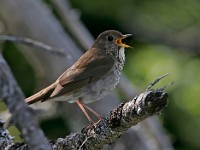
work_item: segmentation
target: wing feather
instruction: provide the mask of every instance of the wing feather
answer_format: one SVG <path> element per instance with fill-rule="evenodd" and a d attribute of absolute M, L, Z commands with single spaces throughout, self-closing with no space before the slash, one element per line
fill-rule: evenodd
<path fill-rule="evenodd" d="M 102 55 L 102 51 L 94 51 L 97 49 L 91 49 L 85 53 L 87 53 L 88 54 L 84 54 L 76 63 L 60 76 L 59 80 L 59 84 L 60 88 L 55 88 L 53 94 L 49 97 L 52 98 L 63 95 L 68 95 L 86 86 L 90 83 L 94 82 L 100 79 L 100 78 L 111 70 L 114 64 L 114 60 L 110 57 L 108 56 Z"/>

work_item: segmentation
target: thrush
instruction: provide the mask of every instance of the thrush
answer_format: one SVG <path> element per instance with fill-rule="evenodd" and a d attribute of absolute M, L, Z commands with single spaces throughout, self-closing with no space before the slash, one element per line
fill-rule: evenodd
<path fill-rule="evenodd" d="M 37 93 L 29 97 L 25 100 L 27 104 L 32 104 L 39 101 L 43 102 L 46 101 L 66 101 L 70 103 L 76 102 L 92 125 L 94 122 L 88 114 L 85 108 L 86 108 L 97 116 L 101 121 L 101 117 L 98 113 L 85 104 L 99 100 L 111 92 L 115 88 L 119 81 L 121 72 L 123 68 L 125 61 L 125 52 L 124 48 L 129 48 L 130 46 L 125 44 L 122 40 L 132 35 L 130 34 L 124 35 L 117 31 L 113 30 L 109 30 L 101 33 L 97 38 L 90 49 L 85 53 L 68 69 L 53 83 L 47 87 L 43 89 Z"/>

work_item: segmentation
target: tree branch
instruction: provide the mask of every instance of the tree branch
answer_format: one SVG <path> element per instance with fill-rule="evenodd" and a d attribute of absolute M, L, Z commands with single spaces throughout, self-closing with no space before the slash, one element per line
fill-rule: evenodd
<path fill-rule="evenodd" d="M 137 96 L 132 100 L 128 102 L 124 102 L 120 104 L 117 108 L 111 111 L 109 115 L 104 118 L 97 124 L 93 126 L 89 126 L 85 127 L 80 131 L 72 133 L 64 138 L 59 138 L 56 140 L 50 142 L 53 149 L 56 150 L 78 150 L 76 149 L 83 150 L 81 149 L 88 150 L 95 150 L 102 149 L 105 144 L 111 144 L 115 142 L 126 130 L 147 118 L 153 115 L 160 114 L 160 111 L 166 106 L 168 101 L 168 97 L 167 93 L 162 92 L 166 88 L 162 88 L 154 90 L 149 89 Z M 11 146 L 10 149 L 14 149 L 23 148 L 23 150 L 27 150 L 26 144 L 22 144 L 16 143 Z"/>
<path fill-rule="evenodd" d="M 37 41 L 29 38 L 21 37 L 6 35 L 0 35 L 0 41 L 9 41 L 22 44 L 36 48 L 38 48 L 44 50 L 48 52 L 53 53 L 60 56 L 65 56 L 66 54 L 63 49 L 56 48 L 48 45 L 42 42 Z"/>
<path fill-rule="evenodd" d="M 14 137 L 13 137 L 9 134 L 8 129 L 7 131 L 4 127 L 4 121 L 0 119 L 0 150 L 6 149 L 5 148 L 13 143 L 13 141 Z"/>
<path fill-rule="evenodd" d="M 3 58 L 1 54 L 0 55 L 0 99 L 2 99 L 6 104 L 12 116 L 14 124 L 18 127 L 22 134 L 25 141 L 28 145 L 30 149 L 35 150 L 47 150 L 51 149 L 46 138 L 43 133 L 43 132 L 39 127 L 34 118 L 34 116 L 30 108 L 25 104 L 24 100 L 25 98 L 23 94 L 12 75 L 12 74 L 7 64 Z"/>

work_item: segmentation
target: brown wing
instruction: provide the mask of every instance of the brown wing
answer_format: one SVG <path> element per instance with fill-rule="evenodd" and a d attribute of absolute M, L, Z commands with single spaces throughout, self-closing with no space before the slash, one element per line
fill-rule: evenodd
<path fill-rule="evenodd" d="M 114 64 L 114 60 L 110 57 L 109 56 L 105 56 L 104 52 L 101 50 L 93 49 L 91 49 L 85 53 L 76 63 L 65 72 L 64 72 L 58 80 L 59 80 L 59 84 L 57 89 L 56 87 L 53 93 L 50 97 L 51 98 L 63 95 L 63 94 L 68 95 L 78 90 L 83 87 L 85 87 L 89 83 L 97 81 L 99 79 L 108 72 L 110 71 Z"/>

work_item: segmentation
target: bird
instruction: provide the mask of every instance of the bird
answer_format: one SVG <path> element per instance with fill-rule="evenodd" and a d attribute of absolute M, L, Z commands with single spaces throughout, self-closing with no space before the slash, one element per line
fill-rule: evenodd
<path fill-rule="evenodd" d="M 58 78 L 58 79 L 47 87 L 41 90 L 35 94 L 25 99 L 25 101 L 28 105 L 41 101 L 41 102 L 48 101 L 66 101 L 70 103 L 77 103 L 77 104 L 83 112 L 91 124 L 94 124 L 94 122 L 89 115 L 86 110 L 87 109 L 99 118 L 98 122 L 103 118 L 98 113 L 88 106 L 86 104 L 99 100 L 110 93 L 116 86 L 119 83 L 121 72 L 124 66 L 125 60 L 125 48 L 130 48 L 132 47 L 122 42 L 125 38 L 132 36 L 131 34 L 127 34 L 123 35 L 121 32 L 114 30 L 108 30 L 101 33 L 94 42 L 90 49 L 83 54 L 75 63 L 62 74 Z"/>

